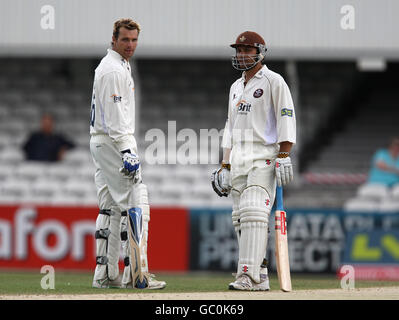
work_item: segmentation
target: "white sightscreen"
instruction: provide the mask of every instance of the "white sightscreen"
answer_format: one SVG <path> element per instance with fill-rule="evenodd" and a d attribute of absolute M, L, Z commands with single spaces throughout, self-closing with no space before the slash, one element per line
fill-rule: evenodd
<path fill-rule="evenodd" d="M 70 55 L 102 55 L 111 40 L 113 22 L 120 17 L 130 17 L 138 21 L 143 29 L 140 38 L 140 45 L 137 55 L 146 56 L 228 56 L 231 52 L 228 46 L 241 31 L 251 30 L 259 32 L 267 42 L 270 55 L 287 57 L 294 56 L 310 57 L 314 56 L 355 57 L 366 55 L 394 58 L 399 57 L 399 20 L 397 16 L 399 12 L 399 1 L 392 0 L 230 0 L 38 0 L 0 0 L 0 54 L 5 55 L 59 54 Z"/>

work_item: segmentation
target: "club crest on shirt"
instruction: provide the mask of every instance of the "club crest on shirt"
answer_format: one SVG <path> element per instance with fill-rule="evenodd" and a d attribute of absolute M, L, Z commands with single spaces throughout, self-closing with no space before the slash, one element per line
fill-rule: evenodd
<path fill-rule="evenodd" d="M 260 89 L 256 89 L 253 94 L 254 99 L 255 98 L 258 98 L 262 96 L 263 94 L 263 90 L 259 88 Z"/>
<path fill-rule="evenodd" d="M 113 101 L 114 103 L 121 102 L 122 97 L 120 96 L 115 95 L 117 94 L 113 94 L 109 97 L 113 98 Z"/>

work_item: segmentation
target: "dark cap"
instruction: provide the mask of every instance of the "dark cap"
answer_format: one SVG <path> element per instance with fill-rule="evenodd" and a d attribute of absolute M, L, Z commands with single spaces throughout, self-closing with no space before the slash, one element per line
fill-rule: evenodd
<path fill-rule="evenodd" d="M 260 44 L 265 45 L 265 42 L 261 36 L 255 32 L 249 31 L 245 31 L 238 36 L 235 43 L 230 45 L 231 47 L 235 48 L 239 46 L 247 46 L 256 47 L 255 44 Z"/>

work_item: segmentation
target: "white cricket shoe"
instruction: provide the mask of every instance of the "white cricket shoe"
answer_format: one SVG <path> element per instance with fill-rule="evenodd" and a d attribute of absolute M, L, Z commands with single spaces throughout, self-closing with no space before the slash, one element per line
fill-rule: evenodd
<path fill-rule="evenodd" d="M 155 275 L 151 274 L 149 274 L 149 283 L 147 289 L 154 290 L 158 289 L 162 289 L 166 287 L 166 283 L 165 281 L 161 281 L 155 280 Z"/>
<path fill-rule="evenodd" d="M 153 274 L 148 274 L 148 286 L 143 289 L 156 290 L 162 289 L 166 287 L 166 283 L 165 281 L 161 281 L 155 280 L 155 275 Z M 132 289 L 133 287 L 132 282 L 130 282 L 126 284 L 121 286 L 121 288 L 128 288 Z"/>
<path fill-rule="evenodd" d="M 229 284 L 229 289 L 231 290 L 252 291 L 269 291 L 270 289 L 269 281 L 268 277 L 267 272 L 267 268 L 263 268 L 261 269 L 260 278 L 261 282 L 259 283 L 255 283 L 250 277 L 245 274 L 243 274 L 239 277 L 233 282 Z M 266 269 L 266 270 L 262 270 L 262 269 Z"/>

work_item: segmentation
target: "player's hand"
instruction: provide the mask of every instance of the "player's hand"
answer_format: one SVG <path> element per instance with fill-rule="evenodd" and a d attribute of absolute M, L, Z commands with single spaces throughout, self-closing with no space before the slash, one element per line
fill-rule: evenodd
<path fill-rule="evenodd" d="M 226 167 L 228 166 L 222 166 L 222 167 L 212 172 L 211 179 L 211 183 L 214 190 L 220 197 L 224 196 L 228 196 L 231 190 L 231 176 L 229 168 Z"/>
<path fill-rule="evenodd" d="M 276 160 L 275 167 L 276 177 L 277 183 L 279 187 L 286 185 L 292 181 L 293 179 L 293 169 L 290 157 L 287 157 L 283 158 L 277 158 Z"/>
<path fill-rule="evenodd" d="M 127 152 L 126 151 L 123 155 L 122 159 L 123 165 L 119 170 L 126 178 L 133 179 L 134 183 L 138 183 L 141 182 L 141 174 L 140 161 L 137 155 Z"/>

